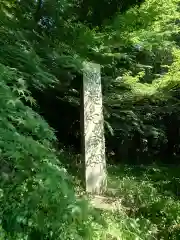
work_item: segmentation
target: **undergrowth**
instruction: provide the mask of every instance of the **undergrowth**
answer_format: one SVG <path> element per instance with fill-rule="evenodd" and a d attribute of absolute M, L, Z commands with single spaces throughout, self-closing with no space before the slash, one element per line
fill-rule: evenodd
<path fill-rule="evenodd" d="M 131 166 L 109 167 L 108 172 L 108 190 L 107 195 L 115 198 L 119 198 L 121 202 L 121 205 L 119 209 L 114 211 L 102 210 L 94 210 L 94 216 L 91 220 L 91 224 L 95 230 L 92 235 L 92 239 L 125 240 L 144 240 L 159 239 L 164 240 L 168 239 L 172 240 L 176 239 L 180 239 L 180 206 L 179 191 L 180 181 L 179 172 L 180 168 L 176 166 L 163 166 L 159 167 L 154 165 L 149 167 L 139 166 Z"/>

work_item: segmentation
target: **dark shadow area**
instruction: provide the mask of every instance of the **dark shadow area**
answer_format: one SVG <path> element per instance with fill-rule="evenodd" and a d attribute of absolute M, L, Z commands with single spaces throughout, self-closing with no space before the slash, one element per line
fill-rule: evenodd
<path fill-rule="evenodd" d="M 58 141 L 60 145 L 61 148 L 62 146 L 66 148 L 71 149 L 72 153 L 76 154 L 80 153 L 80 108 L 78 104 L 76 104 L 72 103 L 65 99 L 63 99 L 64 93 L 63 94 L 59 93 L 57 89 L 49 89 L 43 92 L 39 91 L 33 91 L 33 96 L 35 99 L 37 103 L 36 111 L 43 117 L 54 130 Z"/>
<path fill-rule="evenodd" d="M 79 18 L 78 19 L 82 22 L 87 24 L 91 27 L 100 26 L 106 21 L 113 18 L 117 13 L 118 12 L 124 13 L 126 11 L 130 8 L 136 5 L 136 6 L 140 6 L 143 1 L 144 3 L 144 0 L 139 0 L 141 1 L 135 0 L 124 0 L 118 1 L 120 0 L 108 1 L 101 1 L 101 2 L 93 0 L 88 1 L 83 0 L 80 4 L 77 4 L 75 8 L 77 13 L 78 13 Z M 102 11 L 102 7 L 103 5 L 103 9 Z"/>

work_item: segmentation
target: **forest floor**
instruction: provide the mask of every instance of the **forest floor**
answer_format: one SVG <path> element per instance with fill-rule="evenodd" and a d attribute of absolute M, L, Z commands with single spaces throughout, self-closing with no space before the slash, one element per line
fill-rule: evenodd
<path fill-rule="evenodd" d="M 174 166 L 158 166 L 154 165 L 152 166 L 122 166 L 116 167 L 112 166 L 108 167 L 108 189 L 106 195 L 107 196 L 97 197 L 91 201 L 99 216 L 92 221 L 96 231 L 94 231 L 93 239 L 112 240 L 141 240 L 159 239 L 163 240 L 170 239 L 180 239 L 180 167 Z"/>

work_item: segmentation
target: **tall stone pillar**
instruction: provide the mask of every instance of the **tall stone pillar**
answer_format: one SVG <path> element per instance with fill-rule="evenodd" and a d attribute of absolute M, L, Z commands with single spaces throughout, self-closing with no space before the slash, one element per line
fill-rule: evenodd
<path fill-rule="evenodd" d="M 93 194 L 101 194 L 106 188 L 106 166 L 105 151 L 104 128 L 104 123 L 102 103 L 102 91 L 101 82 L 100 65 L 92 63 L 84 63 L 83 87 L 83 91 L 82 98 L 83 98 L 82 119 L 83 122 L 81 126 L 83 127 L 82 143 L 83 145 L 83 158 L 85 165 L 85 173 L 86 191 Z"/>

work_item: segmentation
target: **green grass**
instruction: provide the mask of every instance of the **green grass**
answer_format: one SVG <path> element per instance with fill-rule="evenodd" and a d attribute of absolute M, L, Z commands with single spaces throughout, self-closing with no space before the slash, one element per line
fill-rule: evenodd
<path fill-rule="evenodd" d="M 96 216 L 92 220 L 92 224 L 94 228 L 92 239 L 107 240 L 105 239 L 114 240 L 138 240 L 140 239 L 145 240 L 158 239 L 163 240 L 170 239 L 180 239 L 180 167 L 174 166 L 163 166 L 159 167 L 154 165 L 149 167 L 125 166 L 115 167 L 113 166 L 108 168 L 108 190 L 107 195 L 114 195 L 120 198 L 122 206 L 118 211 L 112 212 L 105 210 L 104 211 L 100 210 L 96 211 Z M 111 189 L 115 189 L 115 193 L 112 193 Z"/>

